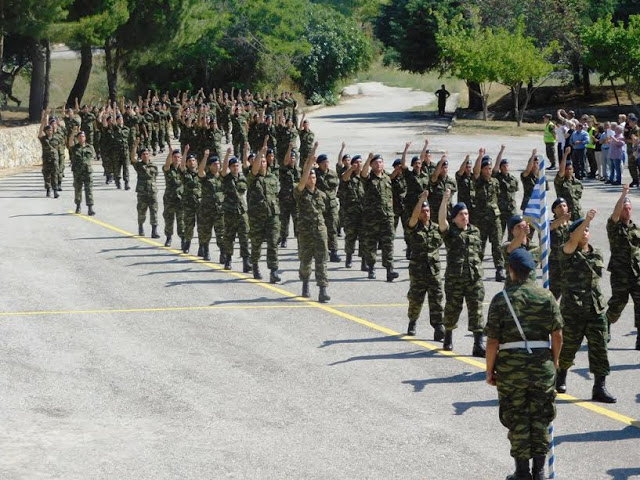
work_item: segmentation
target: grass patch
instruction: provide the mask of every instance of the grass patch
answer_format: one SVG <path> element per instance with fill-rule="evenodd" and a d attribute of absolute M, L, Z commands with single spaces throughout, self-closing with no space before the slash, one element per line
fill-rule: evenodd
<path fill-rule="evenodd" d="M 519 128 L 514 121 L 503 121 L 493 120 L 487 121 L 471 119 L 456 119 L 455 123 L 451 131 L 452 134 L 463 135 L 486 135 L 490 134 L 497 135 L 520 136 L 536 135 L 542 135 L 543 131 L 543 124 L 523 123 Z"/>

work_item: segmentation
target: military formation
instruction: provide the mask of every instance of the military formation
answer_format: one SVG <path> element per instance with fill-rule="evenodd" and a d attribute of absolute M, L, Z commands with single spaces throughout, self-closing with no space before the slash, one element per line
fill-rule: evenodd
<path fill-rule="evenodd" d="M 129 163 L 135 171 L 139 233 L 142 237 L 148 211 L 152 238 L 158 238 L 158 169 L 151 157 L 168 150 L 162 169 L 165 180 L 162 213 L 166 247 L 171 247 L 175 232 L 180 238 L 182 252 L 189 253 L 196 232 L 199 257 L 211 261 L 210 245 L 214 237 L 223 269 L 232 270 L 237 239 L 243 272 L 263 280 L 260 267 L 265 243 L 269 283 L 279 283 L 279 248 L 286 248 L 292 233 L 297 240 L 302 297 L 310 297 L 310 276 L 314 269 L 319 302 L 329 302 L 327 263 L 341 263 L 338 239 L 344 231 L 344 268 L 353 269 L 354 256 L 360 257 L 360 268 L 368 279 L 376 279 L 376 264 L 380 258 L 388 283 L 396 280 L 394 245 L 398 225 L 402 225 L 409 271 L 407 335 L 414 337 L 426 298 L 434 341 L 442 341 L 444 350 L 450 351 L 465 301 L 468 312 L 467 328 L 474 336 L 472 356 L 487 358 L 487 381 L 498 386 L 502 423 L 508 428 L 517 470 L 510 478 L 541 478 L 548 439 L 545 428 L 555 415 L 555 392 L 567 392 L 567 374 L 585 337 L 588 343 L 589 370 L 595 375 L 592 400 L 613 404 L 617 399 L 606 390 L 605 379 L 611 373 L 606 343 L 630 296 L 634 302 L 635 326 L 640 329 L 640 232 L 631 219 L 631 203 L 626 185 L 606 225 L 612 254 L 609 263 L 613 293 L 607 304 L 599 287 L 604 267 L 603 253 L 589 243 L 589 227 L 597 212 L 593 210 L 582 216 L 583 168 L 574 172 L 575 148 L 547 149 L 555 173 L 549 263 L 550 292 L 535 285 L 541 253 L 527 219 L 521 215 L 540 177 L 543 157 L 534 149 L 520 178 L 511 173 L 504 144 L 494 159 L 481 147 L 474 162 L 468 154 L 452 177 L 449 173 L 449 156 L 433 160 L 427 139 L 419 154 L 408 160 L 409 142 L 387 172 L 381 154 L 349 155 L 343 141 L 333 169 L 328 154 L 318 153 L 319 144 L 304 113 L 299 119 L 298 104 L 291 93 L 275 95 L 237 91 L 155 96 L 102 107 L 67 109 L 62 120 L 45 110 L 38 135 L 43 149 L 43 174 L 47 196 L 59 197 L 65 168 L 65 147 L 69 152 L 75 195 L 76 213 L 80 213 L 83 196 L 90 215 L 94 215 L 92 164 L 96 158 L 102 162 L 106 183 L 129 190 Z M 486 325 L 482 306 L 485 299 L 483 260 L 488 240 L 497 282 L 505 282 L 505 290 L 492 300 Z M 530 393 L 518 388 L 527 377 L 541 379 Z M 527 434 L 520 427 L 533 417 L 535 425 Z M 515 198 L 521 187 L 524 198 L 518 209 Z M 532 395 L 539 399 L 534 408 L 525 407 Z M 544 141 L 550 144 L 550 127 L 546 125 Z M 445 254 L 445 270 L 441 271 L 441 255 Z M 640 351 L 640 335 L 635 346 Z"/>

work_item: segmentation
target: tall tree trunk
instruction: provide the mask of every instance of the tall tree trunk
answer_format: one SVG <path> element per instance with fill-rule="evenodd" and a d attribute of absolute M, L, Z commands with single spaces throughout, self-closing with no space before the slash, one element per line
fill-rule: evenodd
<path fill-rule="evenodd" d="M 49 40 L 46 40 L 45 51 L 45 75 L 44 82 L 43 105 L 44 110 L 49 107 L 50 86 L 51 58 L 51 45 Z"/>
<path fill-rule="evenodd" d="M 572 68 L 573 82 L 575 88 L 579 88 L 581 86 L 580 65 L 576 62 L 572 62 L 571 67 Z"/>
<path fill-rule="evenodd" d="M 113 37 L 111 37 L 106 39 L 104 47 L 105 49 L 105 66 L 106 70 L 109 96 L 109 103 L 112 104 L 117 101 L 118 91 L 117 85 L 119 65 L 119 49 L 117 45 L 117 40 Z"/>
<path fill-rule="evenodd" d="M 611 84 L 616 101 L 616 103 L 618 107 L 620 106 L 620 102 L 616 87 L 615 86 L 613 79 L 611 79 Z"/>
<path fill-rule="evenodd" d="M 44 102 L 46 67 L 46 44 L 34 38 L 30 38 L 29 50 L 32 67 L 29 100 L 29 120 L 33 122 L 38 122 L 41 118 L 41 114 L 44 107 Z"/>
<path fill-rule="evenodd" d="M 81 62 L 75 82 L 70 92 L 66 103 L 67 107 L 75 108 L 75 99 L 77 98 L 79 103 L 81 102 L 86 90 L 91 72 L 92 66 L 92 54 L 91 45 L 82 45 L 80 50 L 81 58 Z"/>
<path fill-rule="evenodd" d="M 534 86 L 534 81 L 530 77 L 527 87 L 526 95 L 528 96 L 529 100 L 527 103 L 530 105 L 535 105 L 535 100 L 534 95 L 535 91 Z"/>
<path fill-rule="evenodd" d="M 517 123 L 518 128 L 521 124 L 521 119 L 519 103 L 519 98 L 522 87 L 522 84 L 517 85 L 519 86 L 513 87 L 512 86 L 512 90 L 514 97 L 514 119 Z"/>
<path fill-rule="evenodd" d="M 590 76 L 589 77 L 590 72 L 589 68 L 583 64 L 582 69 L 583 84 L 584 92 L 584 96 L 589 97 L 592 93 L 591 89 Z"/>
<path fill-rule="evenodd" d="M 518 101 L 516 89 L 512 86 L 510 89 L 512 102 L 511 109 L 511 114 L 514 121 L 517 117 L 518 111 Z"/>
<path fill-rule="evenodd" d="M 467 81 L 466 83 L 468 88 L 468 97 L 469 109 L 473 111 L 483 111 L 482 93 L 480 87 L 479 83 Z"/>

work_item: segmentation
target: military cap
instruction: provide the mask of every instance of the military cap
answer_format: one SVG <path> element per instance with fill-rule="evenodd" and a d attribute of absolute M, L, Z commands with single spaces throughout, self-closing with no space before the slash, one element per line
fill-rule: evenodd
<path fill-rule="evenodd" d="M 180 149 L 173 149 L 172 154 L 178 154 L 182 153 L 180 151 Z"/>
<path fill-rule="evenodd" d="M 191 159 L 195 159 L 196 157 L 197 156 L 193 153 L 189 153 L 187 157 L 187 160 Z"/>
<path fill-rule="evenodd" d="M 144 147 L 139 151 L 140 156 L 141 155 L 146 152 L 150 152 L 150 150 L 148 148 Z M 195 155 L 192 154 L 189 156 L 193 155 L 193 158 L 195 158 Z"/>
<path fill-rule="evenodd" d="M 53 128 L 49 125 L 46 125 L 43 130 L 46 131 L 50 130 Z"/>
<path fill-rule="evenodd" d="M 234 156 L 229 159 L 229 165 L 238 164 L 239 162 L 239 160 Z"/>
<path fill-rule="evenodd" d="M 358 154 L 357 153 L 354 157 L 353 155 L 352 162 L 355 161 L 362 161 L 362 156 Z"/>
<path fill-rule="evenodd" d="M 77 136 L 84 135 L 86 135 L 84 131 L 79 131 L 77 134 Z"/>
<path fill-rule="evenodd" d="M 250 152 L 248 155 L 249 160 L 251 158 L 255 158 L 256 154 L 254 152 Z"/>
<path fill-rule="evenodd" d="M 50 124 L 54 122 L 57 122 L 57 117 L 53 116 L 50 116 L 49 119 L 48 123 Z"/>
<path fill-rule="evenodd" d="M 220 161 L 219 157 L 216 155 L 212 155 L 208 158 L 207 162 L 207 166 L 208 165 L 215 163 L 219 163 Z"/>
<path fill-rule="evenodd" d="M 575 220 L 569 227 L 569 232 L 572 233 L 583 223 L 585 219 L 583 218 L 582 218 Z"/>
<path fill-rule="evenodd" d="M 567 204 L 566 200 L 562 197 L 559 197 L 553 202 L 552 207 L 552 211 L 554 211 L 556 207 L 562 204 Z"/>
<path fill-rule="evenodd" d="M 392 165 L 394 168 L 402 163 L 403 162 L 399 159 L 395 159 L 392 164 Z"/>
<path fill-rule="evenodd" d="M 425 149 L 425 154 L 430 154 L 430 149 Z"/>
<path fill-rule="evenodd" d="M 630 197 L 626 196 L 625 196 L 623 200 L 623 205 L 626 204 L 631 204 L 631 200 Z"/>
<path fill-rule="evenodd" d="M 274 152 L 273 148 L 268 148 L 266 151 L 267 156 L 268 155 L 271 154 L 275 153 Z"/>
<path fill-rule="evenodd" d="M 482 157 L 481 163 L 481 167 L 483 168 L 492 164 L 492 160 L 490 156 L 488 155 L 486 155 Z"/>
<path fill-rule="evenodd" d="M 412 167 L 416 162 L 420 160 L 421 159 L 417 156 L 414 156 L 411 160 L 410 164 L 411 164 Z"/>
<path fill-rule="evenodd" d="M 294 147 L 292 150 L 291 148 L 290 155 L 292 157 L 297 157 L 298 155 L 298 153 L 296 149 Z"/>
<path fill-rule="evenodd" d="M 379 160 L 377 159 L 382 159 L 382 155 L 378 154 L 375 154 L 372 159 L 372 161 Z"/>
<path fill-rule="evenodd" d="M 326 161 L 328 161 L 328 156 L 325 154 L 321 154 L 317 157 L 316 162 L 316 163 L 320 163 Z"/>
<path fill-rule="evenodd" d="M 571 167 L 573 166 L 573 162 L 571 160 L 567 160 L 565 166 L 566 168 Z"/>
<path fill-rule="evenodd" d="M 516 248 L 509 256 L 509 264 L 512 268 L 517 269 L 525 269 L 530 271 L 535 269 L 535 262 L 530 252 L 523 248 Z"/>
<path fill-rule="evenodd" d="M 462 210 L 467 210 L 467 205 L 463 202 L 459 202 L 454 205 L 451 211 L 451 217 L 452 219 L 456 217 Z"/>
<path fill-rule="evenodd" d="M 514 215 L 508 219 L 508 230 L 510 231 L 516 226 L 521 223 L 524 219 L 522 215 Z"/>
<path fill-rule="evenodd" d="M 444 160 L 442 163 L 442 166 L 448 166 L 449 163 L 448 160 Z"/>
<path fill-rule="evenodd" d="M 507 165 L 509 164 L 509 160 L 505 158 L 500 161 L 500 166 L 507 164 Z"/>
<path fill-rule="evenodd" d="M 628 116 L 628 120 L 631 121 L 637 121 L 637 118 L 635 114 L 631 114 Z"/>
<path fill-rule="evenodd" d="M 342 160 L 345 160 L 347 158 L 351 158 L 351 155 L 347 153 L 342 156 Z"/>
<path fill-rule="evenodd" d="M 123 118 L 121 114 L 117 114 L 116 117 L 116 119 Z"/>

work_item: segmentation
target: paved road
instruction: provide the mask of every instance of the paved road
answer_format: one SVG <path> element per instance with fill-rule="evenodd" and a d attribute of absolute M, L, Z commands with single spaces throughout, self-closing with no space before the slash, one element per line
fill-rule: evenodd
<path fill-rule="evenodd" d="M 236 270 L 227 273 L 214 263 L 204 263 L 150 239 L 136 237 L 135 194 L 103 185 L 101 168 L 95 166 L 96 218 L 74 214 L 69 170 L 61 199 L 45 199 L 38 171 L 0 178 L 0 276 L 4 287 L 0 299 L 0 424 L 0 478 L 131 479 L 188 478 L 309 479 L 501 479 L 512 470 L 505 429 L 499 424 L 495 389 L 484 384 L 483 363 L 469 356 L 473 338 L 462 328 L 455 332 L 455 353 L 439 352 L 424 312 L 415 341 L 401 337 L 406 327 L 407 264 L 400 234 L 396 242 L 398 282 L 368 281 L 359 270 L 330 265 L 332 303 L 322 305 L 300 299 L 295 240 L 280 255 L 284 281 L 277 286 L 256 282 Z M 613 371 L 608 384 L 620 402 L 612 407 L 589 403 L 591 383 L 584 349 L 568 377 L 570 395 L 560 398 L 555 426 L 559 478 L 624 479 L 640 476 L 640 424 L 628 425 L 639 416 L 640 376 L 631 306 L 614 329 L 611 353 Z M 389 158 L 409 139 L 421 144 L 428 123 L 444 130 L 444 124 L 423 113 L 405 113 L 410 106 L 430 103 L 425 93 L 364 84 L 362 94 L 341 105 L 314 112 L 309 118 L 324 151 L 336 155 L 343 138 L 352 152 L 380 151 Z M 462 137 L 435 133 L 431 144 L 460 158 L 485 144 L 492 152 L 506 142 L 514 171 L 522 168 L 532 147 L 543 148 L 539 138 Z M 618 191 L 588 183 L 584 207 L 598 206 L 601 211 L 592 230 L 595 244 L 606 247 L 604 225 Z M 485 261 L 487 301 L 499 290 L 491 264 Z M 608 295 L 608 276 L 603 283 Z"/>

